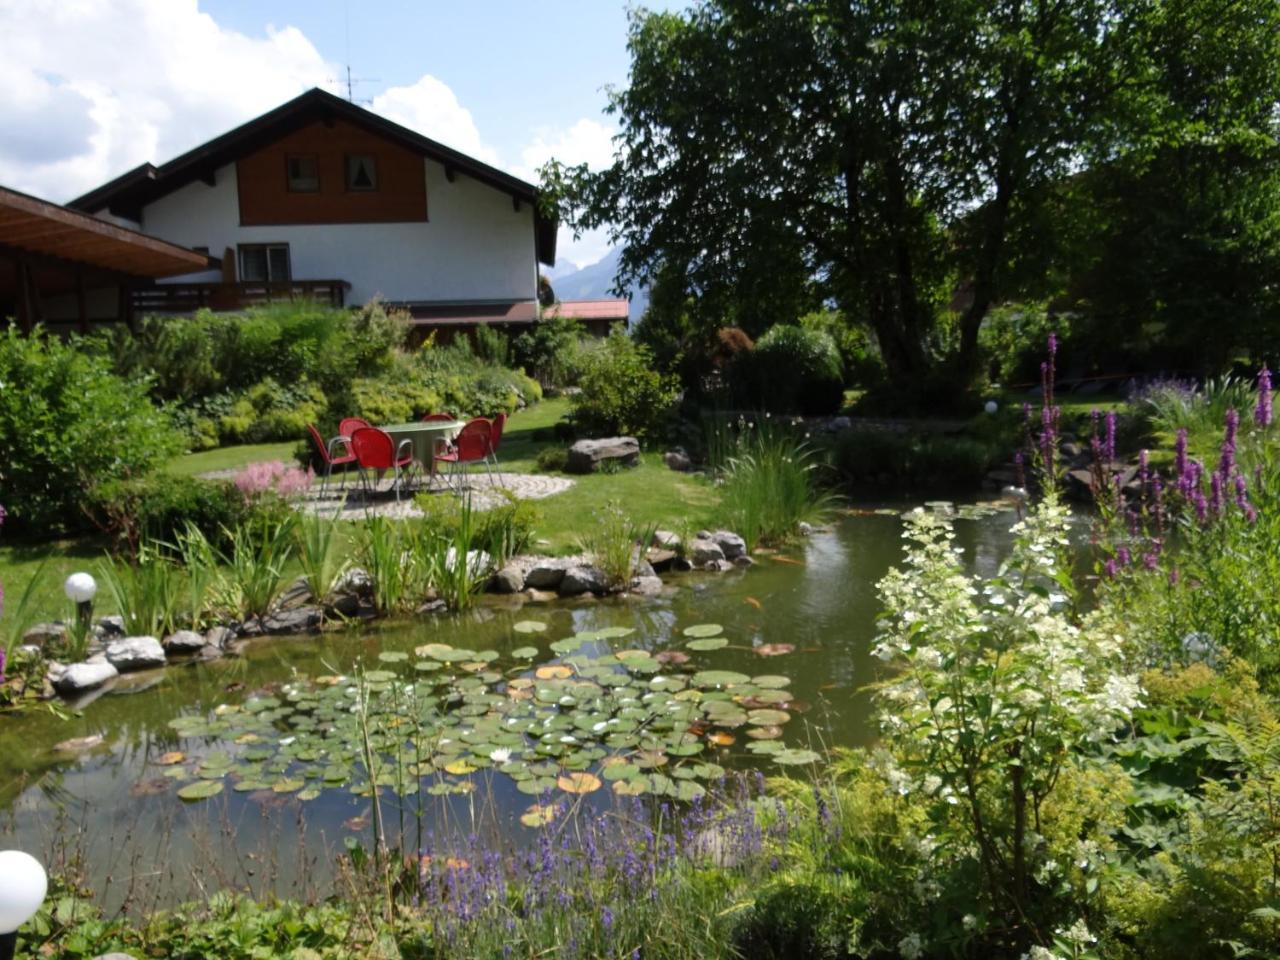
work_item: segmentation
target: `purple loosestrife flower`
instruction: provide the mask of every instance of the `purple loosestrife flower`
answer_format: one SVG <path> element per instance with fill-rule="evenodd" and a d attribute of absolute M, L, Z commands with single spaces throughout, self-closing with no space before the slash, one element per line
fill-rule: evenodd
<path fill-rule="evenodd" d="M 1108 463 L 1114 462 L 1116 458 L 1116 435 L 1117 419 L 1114 411 L 1109 411 L 1105 417 L 1106 431 L 1104 446 L 1104 453 Z"/>
<path fill-rule="evenodd" d="M 1186 428 L 1180 428 L 1177 433 L 1177 438 L 1175 442 L 1175 471 L 1180 477 L 1186 473 L 1188 464 L 1187 452 L 1188 432 Z"/>
<path fill-rule="evenodd" d="M 1210 508 L 1213 515 L 1216 516 L 1221 514 L 1223 506 L 1223 475 L 1220 473 L 1214 473 L 1210 479 Z"/>
<path fill-rule="evenodd" d="M 1116 559 L 1112 558 L 1106 561 L 1104 565 L 1104 575 L 1109 579 L 1116 579 L 1120 568 Z"/>
<path fill-rule="evenodd" d="M 1180 575 L 1178 569 L 1175 567 L 1171 567 L 1168 574 L 1168 582 L 1170 586 L 1175 586 L 1179 583 Z"/>
<path fill-rule="evenodd" d="M 1132 560 L 1131 554 L 1127 547 L 1122 546 L 1117 549 L 1115 558 L 1120 567 L 1125 567 L 1129 566 Z"/>
<path fill-rule="evenodd" d="M 1223 483 L 1229 481 L 1235 471 L 1236 444 L 1239 416 L 1235 409 L 1229 409 L 1226 414 L 1225 421 L 1225 429 L 1218 471 Z"/>
<path fill-rule="evenodd" d="M 1192 500 L 1198 522 L 1203 525 L 1208 520 L 1208 504 L 1202 491 L 1198 488 L 1193 491 Z"/>
<path fill-rule="evenodd" d="M 1158 565 L 1158 554 L 1154 552 L 1148 552 L 1143 557 L 1143 563 L 1145 568 L 1148 572 L 1152 572 L 1156 570 Z"/>
<path fill-rule="evenodd" d="M 610 936 L 614 926 L 614 916 L 611 910 L 607 906 L 602 908 L 601 915 L 601 926 L 606 936 Z"/>
<path fill-rule="evenodd" d="M 6 661 L 5 652 L 3 648 L 0 648 L 0 683 L 5 683 L 5 671 Z"/>
<path fill-rule="evenodd" d="M 1265 364 L 1258 375 L 1258 396 L 1254 414 L 1255 424 L 1261 428 L 1266 428 L 1271 424 L 1273 416 L 1272 401 L 1272 382 L 1271 373 Z"/>

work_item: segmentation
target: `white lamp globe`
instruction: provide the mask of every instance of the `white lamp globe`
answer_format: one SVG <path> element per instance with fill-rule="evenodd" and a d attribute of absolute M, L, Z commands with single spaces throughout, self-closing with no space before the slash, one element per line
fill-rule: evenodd
<path fill-rule="evenodd" d="M 68 576 L 64 584 L 65 595 L 74 602 L 83 603 L 91 601 L 95 596 L 97 587 L 96 582 L 90 574 L 83 572 L 77 572 Z"/>
<path fill-rule="evenodd" d="M 0 935 L 13 933 L 35 913 L 45 898 L 47 890 L 47 879 L 44 867 L 34 858 L 20 850 L 0 851 Z"/>
<path fill-rule="evenodd" d="M 985 412 L 989 415 L 994 415 L 998 409 L 998 403 L 994 400 L 989 400 L 985 403 L 984 408 Z"/>

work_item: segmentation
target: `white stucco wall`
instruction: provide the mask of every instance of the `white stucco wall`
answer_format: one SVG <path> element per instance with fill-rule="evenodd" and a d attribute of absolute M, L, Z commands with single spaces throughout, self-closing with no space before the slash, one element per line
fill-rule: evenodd
<path fill-rule="evenodd" d="M 197 180 L 143 208 L 142 231 L 184 246 L 206 246 L 215 258 L 241 243 L 289 243 L 293 279 L 342 279 L 351 283 L 346 302 L 360 305 L 378 294 L 390 301 L 505 300 L 536 298 L 537 286 L 533 208 L 526 202 L 515 212 L 510 196 L 458 173 L 450 184 L 441 165 L 424 159 L 429 220 L 425 222 L 240 227 L 235 165 L 217 170 L 215 187 Z M 174 282 L 220 279 L 217 272 L 173 278 Z"/>

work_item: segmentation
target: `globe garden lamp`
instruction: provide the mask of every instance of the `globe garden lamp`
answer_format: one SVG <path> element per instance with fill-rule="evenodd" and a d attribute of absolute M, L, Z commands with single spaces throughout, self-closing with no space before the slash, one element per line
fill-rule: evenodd
<path fill-rule="evenodd" d="M 20 850 L 0 851 L 0 960 L 13 960 L 16 948 L 18 928 L 34 915 L 44 900 L 47 892 L 47 878 L 44 868 L 35 858 Z"/>
<path fill-rule="evenodd" d="M 989 415 L 994 415 L 998 409 L 998 403 L 994 400 L 989 400 L 985 403 L 984 408 L 985 412 Z"/>
<path fill-rule="evenodd" d="M 64 583 L 64 593 L 76 606 L 77 615 L 76 634 L 82 638 L 88 634 L 91 624 L 93 599 L 96 594 L 97 586 L 95 579 L 87 572 L 76 572 L 68 576 Z"/>

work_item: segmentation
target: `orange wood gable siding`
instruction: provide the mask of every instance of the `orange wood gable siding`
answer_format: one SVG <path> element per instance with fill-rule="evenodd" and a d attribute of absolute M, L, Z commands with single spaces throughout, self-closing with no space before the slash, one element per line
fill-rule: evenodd
<path fill-rule="evenodd" d="M 241 226 L 270 225 L 409 222 L 428 220 L 424 161 L 420 155 L 345 122 L 336 120 L 328 126 L 317 121 L 236 162 Z M 308 193 L 288 191 L 287 158 L 294 155 L 317 158 L 320 190 Z M 377 189 L 370 191 L 348 191 L 346 187 L 346 156 L 355 154 L 373 155 L 376 163 Z"/>

